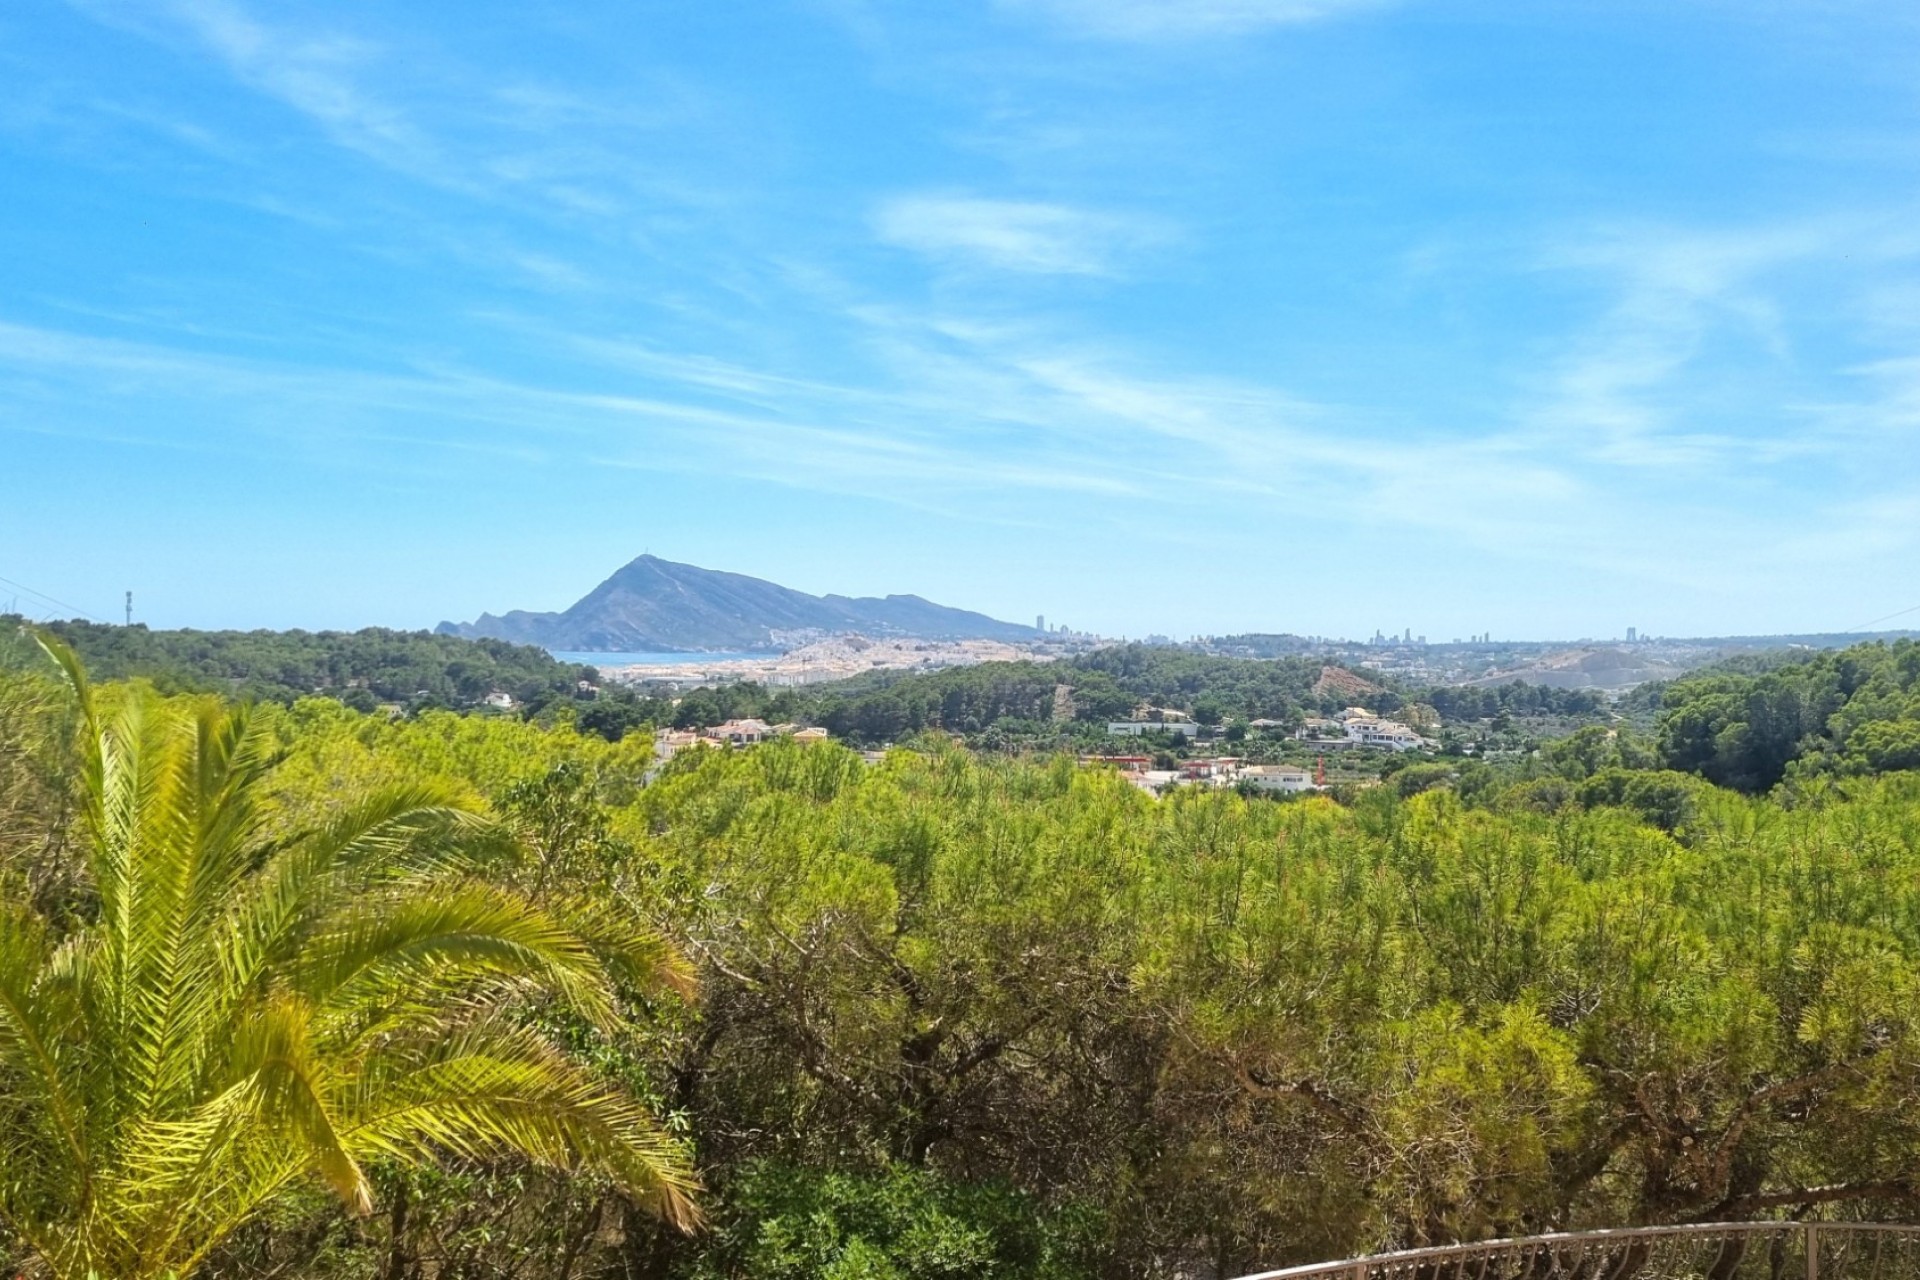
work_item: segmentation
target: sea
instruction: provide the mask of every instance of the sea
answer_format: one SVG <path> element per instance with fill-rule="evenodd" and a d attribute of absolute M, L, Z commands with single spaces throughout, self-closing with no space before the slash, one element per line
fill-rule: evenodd
<path fill-rule="evenodd" d="M 617 666 L 679 665 L 726 661 L 776 658 L 782 655 L 776 652 L 625 653 L 561 651 L 548 650 L 557 661 L 569 664 L 612 667 Z"/>

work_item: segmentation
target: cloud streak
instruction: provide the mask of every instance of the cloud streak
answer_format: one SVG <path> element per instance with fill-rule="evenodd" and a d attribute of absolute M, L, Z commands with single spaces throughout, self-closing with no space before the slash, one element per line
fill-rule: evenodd
<path fill-rule="evenodd" d="M 873 216 L 874 229 L 882 242 L 919 253 L 941 264 L 1043 275 L 1109 276 L 1119 274 L 1126 259 L 1166 240 L 1166 230 L 1152 220 L 1043 202 L 990 199 L 958 195 L 920 194 L 895 197 L 881 204 Z"/>
<path fill-rule="evenodd" d="M 1913 250 L 1866 218 L 1837 218 L 1733 228 L 1635 227 L 1576 236 L 1546 255 L 1545 270 L 1598 282 L 1608 294 L 1599 315 L 1564 339 L 1564 353 L 1537 384 L 1525 422 L 1561 448 L 1599 463 L 1644 471 L 1700 473 L 1837 450 L 1839 442 L 1821 437 L 1819 411 L 1781 414 L 1781 406 L 1807 400 L 1805 385 L 1826 371 L 1806 368 L 1799 335 L 1790 319 L 1809 289 L 1796 275 L 1818 270 L 1827 289 L 1855 284 L 1862 265 L 1872 270 L 1913 256 Z"/>
<path fill-rule="evenodd" d="M 999 0 L 999 8 L 1014 13 L 1035 15 L 1082 34 L 1119 41 L 1189 40 L 1245 35 L 1269 29 L 1306 25 L 1355 15 L 1384 7 L 1386 0 Z"/>
<path fill-rule="evenodd" d="M 215 56 L 242 84 L 278 100 L 316 123 L 338 144 L 367 155 L 387 165 L 442 184 L 455 181 L 434 144 L 407 113 L 367 87 L 365 77 L 384 54 L 373 42 L 332 32 L 306 31 L 265 23 L 234 0 L 162 0 L 152 5 L 119 5 L 87 0 L 86 9 L 108 20 L 153 23 L 188 38 Z"/>
<path fill-rule="evenodd" d="M 695 93 L 683 86 L 647 79 L 598 98 L 519 76 L 504 82 L 488 70 L 464 67 L 436 46 L 368 38 L 337 23 L 299 22 L 236 0 L 68 0 L 98 21 L 213 59 L 234 82 L 306 119 L 331 145 L 431 189 L 479 201 L 534 210 L 554 218 L 623 221 L 645 207 L 710 207 L 720 198 L 683 170 L 651 163 L 646 154 L 702 112 Z"/>

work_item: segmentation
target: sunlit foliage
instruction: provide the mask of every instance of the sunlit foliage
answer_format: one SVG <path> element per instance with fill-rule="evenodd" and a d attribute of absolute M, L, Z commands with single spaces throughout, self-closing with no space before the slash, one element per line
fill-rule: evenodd
<path fill-rule="evenodd" d="M 215 1275 L 731 1278 L 1016 1275 L 1068 1280 L 1243 1271 L 1400 1245 L 1589 1226 L 1815 1213 L 1911 1217 L 1920 1144 L 1920 775 L 1831 770 L 1761 798 L 1660 766 L 1660 742 L 1597 726 L 1511 768 L 1444 760 L 1372 787 L 1290 801 L 1183 791 L 1159 801 L 1068 758 L 1007 759 L 927 737 L 873 765 L 833 744 L 689 750 L 656 772 L 646 745 L 501 719 L 360 716 L 331 703 L 299 703 L 251 721 L 281 756 L 260 803 L 290 833 L 338 812 L 342 797 L 421 786 L 491 834 L 455 842 L 478 858 L 512 835 L 484 883 L 566 925 L 594 957 L 641 936 L 634 966 L 702 991 L 696 1005 L 614 972 L 607 1001 L 522 1001 L 515 1027 L 560 1044 L 690 1141 L 712 1225 L 691 1237 L 661 1228 L 602 1175 L 545 1171 L 499 1146 L 443 1148 L 432 1171 L 374 1152 L 358 1160 L 377 1213 L 356 1222 L 313 1172 L 245 1221 L 205 1261 Z M 0 773 L 0 811 L 57 822 L 58 773 Z M 44 733 L 38 756 L 60 758 L 58 705 L 27 692 L 11 724 Z M 8 846 L 21 869 L 56 856 L 25 820 Z"/>

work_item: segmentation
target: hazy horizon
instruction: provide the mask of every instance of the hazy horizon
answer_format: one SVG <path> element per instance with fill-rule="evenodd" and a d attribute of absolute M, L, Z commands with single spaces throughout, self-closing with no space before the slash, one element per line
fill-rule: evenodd
<path fill-rule="evenodd" d="M 1858 628 L 1834 631 L 1658 633 L 1635 627 L 1635 640 L 1676 642 L 1814 637 L 1855 640 L 1892 639 L 1920 636 L 1920 628 L 1880 626 L 1920 612 L 1920 606 L 1912 606 Z M 1428 634 L 1410 626 L 1380 629 L 1388 646 L 1409 643 L 1442 646 L 1626 643 L 1626 633 L 1569 635 L 1526 634 L 1514 635 L 1488 634 L 1486 639 Z M 115 626 L 122 620 L 91 613 L 7 579 L 0 579 L 0 614 L 13 613 L 38 621 L 89 621 Z M 1107 633 L 1080 631 L 1102 640 L 1133 642 L 1148 640 L 1177 644 L 1258 634 L 1289 634 L 1298 639 L 1333 645 L 1370 645 L 1375 631 L 1353 634 L 1307 630 L 1278 632 L 1253 628 L 1234 632 L 1167 632 Z M 580 651 L 559 649 L 545 646 L 560 661 L 592 664 L 594 660 L 666 659 L 695 653 L 712 659 L 764 657 L 780 652 L 778 648 L 756 650 L 708 650 Z M 220 628 L 178 624 L 188 630 L 269 630 L 349 631 L 381 626 L 396 630 L 429 631 L 448 623 L 473 623 L 483 614 L 506 612 L 484 610 L 470 618 L 454 618 L 424 625 L 368 623 L 331 627 Z M 1064 624 L 1037 614 L 1035 621 L 1055 630 Z M 133 617 L 133 624 L 154 626 L 143 617 Z M 1024 623 L 1022 619 L 1002 618 L 998 621 Z"/>
<path fill-rule="evenodd" d="M 1837 633 L 1904 617 L 1920 598 L 1920 311 L 1918 11 L 1856 4 L 1531 5 L 1374 0 L 993 0 L 932 11 L 879 0 L 811 0 L 743 7 L 279 4 L 226 0 L 28 0 L 0 18 L 0 217 L 7 288 L 0 296 L 0 576 L 111 622 L 132 588 L 135 618 L 157 627 L 406 627 L 568 605 L 641 551 L 826 595 L 908 594 L 1018 622 L 1039 615 L 1102 634 L 1418 633 L 1546 638 Z"/>

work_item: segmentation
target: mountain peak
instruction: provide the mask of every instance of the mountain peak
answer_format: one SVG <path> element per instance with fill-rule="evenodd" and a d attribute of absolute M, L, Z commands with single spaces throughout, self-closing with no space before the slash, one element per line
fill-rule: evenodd
<path fill-rule="evenodd" d="M 487 612 L 471 623 L 441 622 L 438 632 L 469 637 L 493 637 L 565 651 L 612 652 L 767 650 L 781 647 L 781 633 L 809 632 L 846 633 L 945 640 L 966 639 L 1028 640 L 1040 635 L 1036 629 L 933 603 L 917 595 L 895 594 L 880 598 L 812 595 L 757 578 L 680 563 L 643 553 L 615 572 L 567 610 L 555 614 L 514 610 L 497 617 Z"/>

